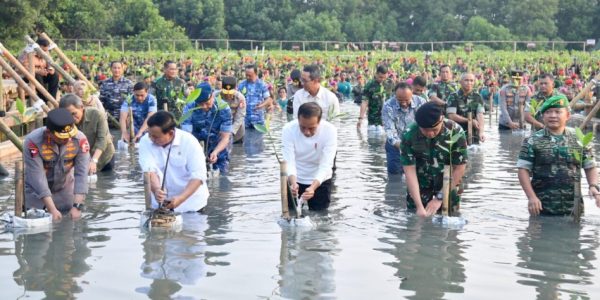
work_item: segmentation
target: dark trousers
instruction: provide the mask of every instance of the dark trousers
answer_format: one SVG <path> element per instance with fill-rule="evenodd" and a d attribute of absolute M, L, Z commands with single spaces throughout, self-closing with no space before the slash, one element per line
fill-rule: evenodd
<path fill-rule="evenodd" d="M 56 99 L 57 94 L 59 86 L 59 77 L 58 72 L 56 72 L 52 75 L 48 74 L 49 75 L 43 76 L 36 74 L 35 76 L 36 80 L 46 88 L 50 95 L 51 95 Z M 47 103 L 49 101 L 38 91 L 37 93 L 39 97 Z"/>
<path fill-rule="evenodd" d="M 331 181 L 330 179 L 323 182 L 316 190 L 314 194 L 314 197 L 307 202 L 309 209 L 314 211 L 323 210 L 328 208 L 330 204 L 331 194 Z M 291 192 L 288 188 L 288 206 L 290 210 L 296 210 L 291 196 Z M 299 189 L 298 198 L 310 185 L 299 184 Z"/>

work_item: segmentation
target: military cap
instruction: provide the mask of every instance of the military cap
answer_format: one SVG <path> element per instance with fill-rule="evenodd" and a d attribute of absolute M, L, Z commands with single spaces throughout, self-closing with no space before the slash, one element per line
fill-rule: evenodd
<path fill-rule="evenodd" d="M 78 131 L 75 125 L 75 121 L 71 113 L 67 109 L 63 108 L 56 108 L 49 112 L 47 116 L 47 128 L 57 137 L 61 139 L 68 139 L 77 135 Z"/>
<path fill-rule="evenodd" d="M 236 82 L 237 84 L 235 77 L 226 76 L 228 77 L 222 77 L 222 87 L 223 87 L 221 92 L 224 94 L 234 94 L 235 92 Z"/>
<path fill-rule="evenodd" d="M 440 118 L 442 115 L 442 110 L 440 106 L 433 102 L 427 102 L 418 108 L 418 109 L 415 113 L 415 120 L 418 126 L 422 128 L 432 128 L 438 125 L 441 120 Z"/>
<path fill-rule="evenodd" d="M 545 101 L 544 102 L 540 109 L 540 111 L 542 114 L 547 110 L 551 108 L 568 108 L 569 106 L 569 102 L 566 96 L 562 95 L 557 95 L 551 97 Z"/>
<path fill-rule="evenodd" d="M 199 96 L 195 99 L 195 103 L 198 104 L 205 102 L 210 99 L 210 95 L 211 96 L 213 91 L 211 85 L 207 82 L 202 82 L 195 87 L 200 90 L 200 92 Z"/>
<path fill-rule="evenodd" d="M 523 77 L 524 72 L 521 70 L 511 70 L 510 74 L 512 78 L 513 77 Z"/>

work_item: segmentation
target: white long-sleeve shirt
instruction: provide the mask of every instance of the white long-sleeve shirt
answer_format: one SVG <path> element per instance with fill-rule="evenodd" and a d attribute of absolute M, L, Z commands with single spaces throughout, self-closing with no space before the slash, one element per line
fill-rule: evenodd
<path fill-rule="evenodd" d="M 322 120 L 328 120 L 329 115 L 335 116 L 340 113 L 340 109 L 339 100 L 335 94 L 329 90 L 323 87 L 319 87 L 319 91 L 317 93 L 314 97 L 309 94 L 305 89 L 301 89 L 297 91 L 294 95 L 293 104 L 293 118 L 296 119 L 298 118 L 298 111 L 300 106 L 305 103 L 310 102 L 316 102 L 322 109 Z"/>
<path fill-rule="evenodd" d="M 200 179 L 202 184 L 190 197 L 175 209 L 176 212 L 190 212 L 197 211 L 206 206 L 209 193 L 206 185 L 207 175 L 204 152 L 197 139 L 189 133 L 179 129 L 175 129 L 175 136 L 173 141 L 166 175 L 165 188 L 167 191 L 167 199 L 182 193 L 191 179 Z M 169 146 L 164 147 L 154 144 L 150 139 L 148 133 L 141 138 L 139 148 L 139 162 L 143 172 L 153 172 L 157 174 L 161 183 L 169 149 Z M 152 197 L 152 207 L 157 208 L 158 204 L 153 194 Z"/>
<path fill-rule="evenodd" d="M 309 185 L 313 180 L 317 180 L 322 183 L 332 177 L 332 169 L 337 149 L 337 130 L 335 126 L 328 122 L 322 119 L 314 136 L 310 137 L 306 137 L 300 130 L 298 120 L 294 120 L 288 123 L 283 127 L 282 136 L 282 143 L 283 157 L 287 164 L 287 172 L 288 176 L 295 175 L 298 183 Z"/>

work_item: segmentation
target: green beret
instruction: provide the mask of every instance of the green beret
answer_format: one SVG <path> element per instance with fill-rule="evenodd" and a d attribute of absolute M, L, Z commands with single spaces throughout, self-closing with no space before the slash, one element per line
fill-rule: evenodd
<path fill-rule="evenodd" d="M 551 108 L 568 108 L 569 106 L 569 101 L 565 95 L 556 95 L 551 97 L 544 102 L 540 108 L 540 111 L 542 114 L 547 110 Z"/>

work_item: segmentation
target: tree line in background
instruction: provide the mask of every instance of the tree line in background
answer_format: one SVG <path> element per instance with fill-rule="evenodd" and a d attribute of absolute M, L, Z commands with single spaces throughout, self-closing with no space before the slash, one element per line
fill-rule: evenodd
<path fill-rule="evenodd" d="M 580 41 L 600 37 L 600 0 L 477 0 L 430 0 L 426 1 L 402 0 L 160 0 L 0 0 L 0 41 L 11 43 L 21 43 L 22 35 L 42 30 L 57 38 L 87 39 L 123 38 L 134 39 L 224 39 L 286 40 L 371 41 L 412 41 L 417 42 L 463 40 L 561 40 Z"/>

